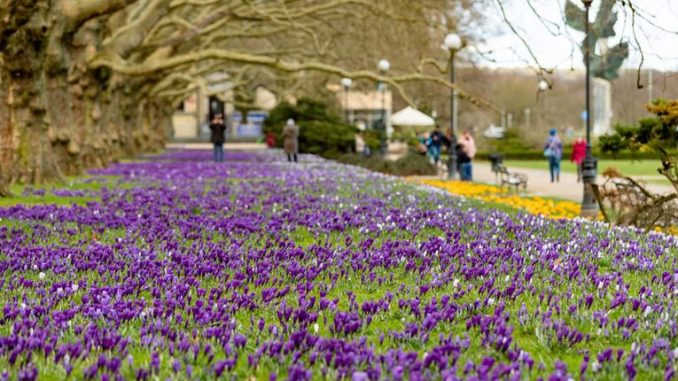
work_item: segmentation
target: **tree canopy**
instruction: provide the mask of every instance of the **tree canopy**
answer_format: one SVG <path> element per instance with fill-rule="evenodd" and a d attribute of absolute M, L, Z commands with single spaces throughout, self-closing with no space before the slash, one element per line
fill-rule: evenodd
<path fill-rule="evenodd" d="M 168 133 L 170 116 L 175 104 L 197 88 L 209 94 L 212 85 L 226 80 L 234 92 L 246 92 L 261 83 L 282 95 L 305 85 L 311 76 L 343 77 L 385 82 L 409 102 L 405 84 L 419 81 L 428 81 L 452 88 L 439 71 L 444 71 L 445 53 L 439 49 L 439 42 L 447 31 L 464 29 L 461 15 L 478 12 L 472 0 L 425 0 L 414 2 L 403 0 L 291 0 L 283 1 L 231 0 L 6 0 L 0 8 L 0 95 L 4 100 L 0 106 L 1 182 L 20 180 L 37 182 L 94 166 L 101 166 L 124 155 L 162 146 Z M 387 74 L 372 70 L 378 57 L 385 57 L 393 61 L 393 71 Z"/>
<path fill-rule="evenodd" d="M 240 101 L 248 102 L 248 93 L 262 84 L 282 97 L 321 85 L 327 78 L 353 77 L 359 87 L 378 81 L 386 83 L 407 102 L 414 103 L 423 99 L 412 99 L 410 90 L 425 82 L 452 89 L 445 75 L 448 53 L 439 47 L 444 35 L 451 31 L 458 31 L 467 39 L 476 39 L 483 28 L 482 13 L 490 0 L 287 0 L 281 1 L 259 0 L 4 0 L 0 9 L 0 96 L 4 101 L 0 103 L 0 184 L 15 180 L 34 182 L 103 165 L 120 157 L 163 146 L 169 131 L 171 115 L 175 104 L 197 89 L 208 95 L 215 84 L 227 83 Z M 460 96 L 476 104 L 498 111 L 495 105 L 458 89 Z M 392 71 L 381 74 L 373 68 L 380 57 L 392 61 Z"/>

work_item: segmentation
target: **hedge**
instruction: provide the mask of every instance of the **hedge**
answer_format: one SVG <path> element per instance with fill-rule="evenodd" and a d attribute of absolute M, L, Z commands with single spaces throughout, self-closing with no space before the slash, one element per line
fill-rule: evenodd
<path fill-rule="evenodd" d="M 293 118 L 299 127 L 299 136 L 298 140 L 300 152 L 317 154 L 323 156 L 350 152 L 354 150 L 355 142 L 355 136 L 358 131 L 356 127 L 344 124 L 340 116 L 328 105 L 316 100 L 305 98 L 301 98 L 295 106 L 287 103 L 281 103 L 274 108 L 264 122 L 264 133 L 271 132 L 275 134 L 277 147 L 282 147 L 284 143 L 282 132 L 287 120 Z"/>
<path fill-rule="evenodd" d="M 330 159 L 346 164 L 354 165 L 366 168 L 372 171 L 399 176 L 426 176 L 435 175 L 437 171 L 436 167 L 428 161 L 427 156 L 418 154 L 413 152 L 408 152 L 407 154 L 395 161 L 388 160 L 379 155 L 375 155 L 368 157 L 358 154 L 328 155 Z"/>

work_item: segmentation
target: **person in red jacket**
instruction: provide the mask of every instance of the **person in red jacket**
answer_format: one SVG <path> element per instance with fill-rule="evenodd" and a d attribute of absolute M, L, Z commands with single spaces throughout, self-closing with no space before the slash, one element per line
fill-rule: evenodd
<path fill-rule="evenodd" d="M 276 140 L 275 135 L 273 132 L 268 132 L 266 135 L 266 143 L 268 148 L 275 148 L 276 144 Z"/>
<path fill-rule="evenodd" d="M 576 164 L 577 168 L 577 182 L 580 182 L 582 178 L 583 166 L 583 162 L 585 158 L 586 154 L 586 142 L 583 138 L 579 137 L 575 141 L 573 145 L 572 152 L 570 160 Z"/>

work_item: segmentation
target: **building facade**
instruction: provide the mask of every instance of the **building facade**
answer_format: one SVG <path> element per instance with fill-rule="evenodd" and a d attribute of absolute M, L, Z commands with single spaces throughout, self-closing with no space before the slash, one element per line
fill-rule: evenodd
<path fill-rule="evenodd" d="M 274 94 L 262 87 L 256 89 L 255 111 L 250 111 L 246 118 L 233 107 L 232 92 L 227 91 L 214 95 L 205 95 L 200 90 L 196 90 L 177 106 L 172 119 L 174 140 L 181 141 L 208 141 L 210 136 L 209 123 L 215 113 L 224 115 L 227 126 L 227 139 L 236 140 L 256 140 L 261 138 L 263 122 L 272 108 L 278 103 Z"/>
<path fill-rule="evenodd" d="M 349 91 L 342 90 L 336 93 L 339 103 L 342 107 L 345 119 L 348 123 L 357 127 L 362 130 L 371 129 L 379 129 L 383 113 L 388 134 L 392 134 L 392 127 L 390 121 L 390 117 L 392 113 L 392 95 L 390 91 L 372 91 L 366 92 L 349 90 Z"/>

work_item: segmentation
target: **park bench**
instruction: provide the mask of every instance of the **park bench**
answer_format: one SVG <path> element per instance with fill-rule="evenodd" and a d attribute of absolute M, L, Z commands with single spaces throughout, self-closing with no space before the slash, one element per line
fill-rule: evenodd
<path fill-rule="evenodd" d="M 502 187 L 505 185 L 510 188 L 510 187 L 514 187 L 517 192 L 521 186 L 525 192 L 526 190 L 528 178 L 526 174 L 519 173 L 513 172 L 509 172 L 505 166 L 501 165 L 497 165 L 494 169 L 496 169 L 496 173 L 500 175 L 500 183 Z"/>

